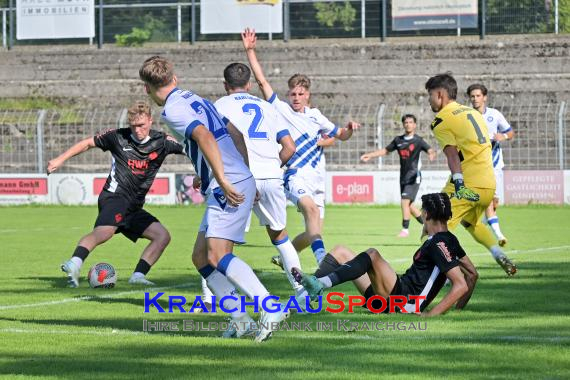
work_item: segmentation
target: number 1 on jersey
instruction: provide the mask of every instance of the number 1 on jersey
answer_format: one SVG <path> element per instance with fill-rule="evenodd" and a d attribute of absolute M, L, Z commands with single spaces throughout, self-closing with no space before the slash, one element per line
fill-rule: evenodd
<path fill-rule="evenodd" d="M 260 107 L 256 104 L 248 103 L 241 108 L 244 113 L 251 114 L 253 113 L 254 117 L 250 126 L 248 129 L 248 137 L 251 139 L 267 139 L 267 133 L 265 132 L 258 131 L 258 127 L 263 119 L 263 113 Z"/>
<path fill-rule="evenodd" d="M 483 134 L 478 124 L 474 118 L 473 115 L 469 114 L 467 114 L 467 117 L 469 121 L 470 121 L 474 128 L 477 136 L 478 137 L 478 141 L 481 145 L 482 144 L 486 143 L 486 138 Z"/>

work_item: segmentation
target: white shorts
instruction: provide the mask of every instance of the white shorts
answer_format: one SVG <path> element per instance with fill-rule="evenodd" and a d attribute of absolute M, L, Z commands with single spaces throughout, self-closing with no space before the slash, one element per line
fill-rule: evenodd
<path fill-rule="evenodd" d="M 504 202 L 504 189 L 503 170 L 501 169 L 496 169 L 495 167 L 494 171 L 496 182 L 495 198 L 497 198 L 500 200 L 500 204 Z"/>
<path fill-rule="evenodd" d="M 239 244 L 245 243 L 244 235 L 248 218 L 251 212 L 256 192 L 256 184 L 254 178 L 251 177 L 233 185 L 236 190 L 245 196 L 244 202 L 236 207 L 227 205 L 225 197 L 220 188 L 216 188 L 208 195 L 207 202 L 207 207 L 198 232 L 206 232 L 206 238 L 219 238 L 229 240 Z"/>
<path fill-rule="evenodd" d="M 285 191 L 283 185 L 283 180 L 279 179 L 256 179 L 257 190 L 260 194 L 260 198 L 258 202 L 253 205 L 253 210 L 260 222 L 260 226 L 267 226 L 276 232 L 285 229 L 287 216 L 286 211 L 286 200 Z"/>
<path fill-rule="evenodd" d="M 298 201 L 303 197 L 307 196 L 311 197 L 319 209 L 321 219 L 324 219 L 325 211 L 325 198 L 324 181 L 321 175 L 317 173 L 302 173 L 297 172 L 288 176 L 286 171 L 285 178 L 285 187 L 287 198 L 293 203 L 298 206 Z"/>

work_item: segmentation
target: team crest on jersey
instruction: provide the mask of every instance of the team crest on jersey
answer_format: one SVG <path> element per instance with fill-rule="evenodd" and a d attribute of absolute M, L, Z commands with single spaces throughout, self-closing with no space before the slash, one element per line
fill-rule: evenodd
<path fill-rule="evenodd" d="M 437 117 L 432 121 L 431 126 L 432 131 L 435 127 L 437 127 L 442 121 L 443 123 L 443 119 L 442 119 L 438 117 Z"/>
<path fill-rule="evenodd" d="M 487 119 L 488 122 L 492 122 L 494 120 L 492 116 L 488 116 Z"/>
<path fill-rule="evenodd" d="M 149 158 L 150 160 L 154 160 L 158 157 L 158 153 L 155 151 L 154 151 L 149 154 Z"/>
<path fill-rule="evenodd" d="M 117 213 L 115 216 L 115 221 L 116 223 L 120 223 L 123 219 L 123 217 L 121 213 Z"/>

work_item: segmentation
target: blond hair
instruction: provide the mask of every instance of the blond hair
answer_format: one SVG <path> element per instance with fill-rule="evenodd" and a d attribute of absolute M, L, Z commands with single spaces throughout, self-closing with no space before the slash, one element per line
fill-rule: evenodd
<path fill-rule="evenodd" d="M 151 112 L 151 108 L 149 104 L 143 101 L 138 101 L 135 103 L 128 109 L 127 114 L 127 118 L 129 123 L 133 122 L 142 115 L 146 115 L 150 117 L 151 117 L 152 113 Z"/>
<path fill-rule="evenodd" d="M 163 87 L 171 83 L 174 77 L 173 63 L 168 60 L 159 56 L 153 56 L 145 60 L 139 71 L 139 76 L 142 81 L 151 86 L 157 88 Z"/>
<path fill-rule="evenodd" d="M 298 86 L 300 86 L 306 89 L 306 90 L 310 90 L 311 82 L 307 75 L 297 73 L 292 76 L 288 81 L 288 85 L 289 89 L 292 89 Z"/>

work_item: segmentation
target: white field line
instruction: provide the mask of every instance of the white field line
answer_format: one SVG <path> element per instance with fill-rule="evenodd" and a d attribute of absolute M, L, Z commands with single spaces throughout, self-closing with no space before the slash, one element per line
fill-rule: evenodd
<path fill-rule="evenodd" d="M 184 284 L 176 285 L 165 287 L 150 288 L 116 293 L 102 296 L 85 296 L 37 303 L 29 304 L 5 305 L 0 305 L 0 311 L 5 310 L 19 309 L 26 308 L 44 306 L 50 306 L 73 302 L 78 302 L 98 298 L 113 298 L 125 295 L 142 292 L 143 291 L 158 291 L 183 287 L 189 287 L 195 283 L 186 283 Z M 569 249 L 570 245 L 566 245 L 564 246 L 551 247 L 526 250 L 513 250 L 504 252 L 508 254 L 515 254 L 538 253 L 536 254 L 548 253 L 548 251 L 553 251 L 565 249 Z M 469 255 L 469 257 L 487 256 L 491 253 L 478 253 Z M 392 262 L 405 262 L 409 261 L 409 258 L 390 260 Z M 262 277 L 263 273 L 259 273 L 257 277 Z"/>
<path fill-rule="evenodd" d="M 505 251 L 504 253 L 508 255 L 514 255 L 531 253 L 540 254 L 545 254 L 551 252 L 549 251 L 554 251 L 566 249 L 570 249 L 570 245 L 563 245 L 565 246 L 548 247 L 544 248 L 540 248 L 525 250 L 515 250 Z M 492 254 L 489 252 L 480 253 L 468 254 L 469 257 L 480 257 L 489 256 Z M 402 262 L 408 262 L 411 258 L 402 258 L 400 259 L 388 260 L 391 262 L 401 263 Z"/>
<path fill-rule="evenodd" d="M 138 289 L 129 291 L 121 292 L 100 296 L 92 295 L 73 298 L 65 298 L 67 299 L 49 301 L 30 304 L 4 305 L 0 305 L 0 311 L 3 310 L 17 309 L 34 307 L 49 306 L 62 304 L 66 303 L 77 302 L 94 299 L 108 299 L 122 296 L 137 293 L 148 291 L 151 292 L 156 292 L 169 289 L 178 288 L 182 288 L 191 286 L 196 284 L 190 282 L 182 284 L 164 287 L 155 287 L 142 289 Z"/>
<path fill-rule="evenodd" d="M 84 330 L 70 332 L 69 330 L 31 329 L 10 328 L 0 329 L 0 334 L 35 334 L 88 335 L 108 336 L 119 335 L 154 335 L 157 333 L 120 329 L 108 331 Z M 519 342 L 552 343 L 563 343 L 570 342 L 570 337 L 566 336 L 553 336 L 549 337 L 531 336 L 509 335 L 507 336 L 481 337 L 482 338 L 468 337 L 448 337 L 458 341 L 467 342 L 490 341 Z M 295 334 L 294 339 L 332 339 L 361 340 L 369 340 L 378 339 L 378 336 L 360 335 L 356 332 L 345 332 L 338 335 L 329 335 L 324 332 L 321 334 L 311 334 L 301 335 Z M 445 336 L 433 335 L 412 336 L 408 335 L 405 340 L 439 340 L 449 338 Z M 168 335 L 186 338 L 192 338 L 192 335 L 183 333 L 178 334 L 174 333 Z M 399 334 L 391 334 L 380 339 L 400 339 Z"/>
<path fill-rule="evenodd" d="M 61 227 L 55 227 L 49 228 L 43 227 L 39 227 L 37 228 L 15 229 L 0 229 L 0 234 L 4 233 L 25 232 L 39 232 L 46 231 L 61 230 Z M 88 226 L 87 228 L 78 227 L 77 226 L 73 227 L 65 228 L 67 229 L 76 230 L 83 229 L 87 230 Z"/>

